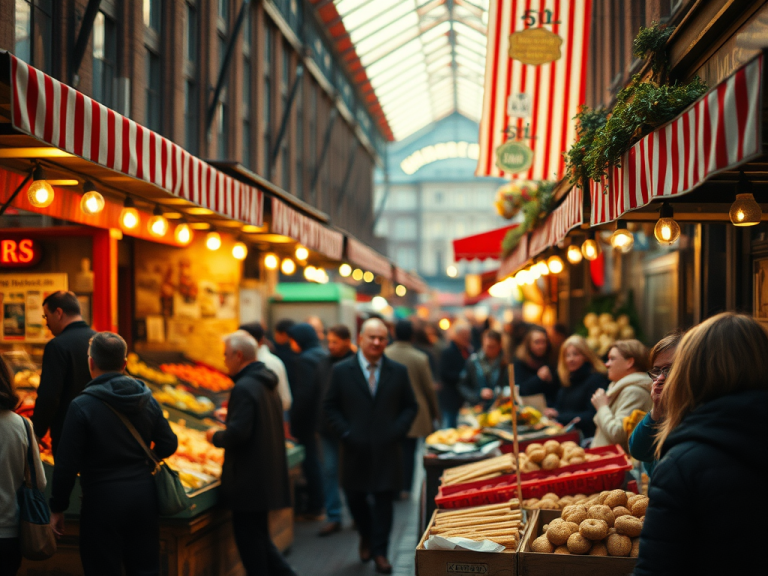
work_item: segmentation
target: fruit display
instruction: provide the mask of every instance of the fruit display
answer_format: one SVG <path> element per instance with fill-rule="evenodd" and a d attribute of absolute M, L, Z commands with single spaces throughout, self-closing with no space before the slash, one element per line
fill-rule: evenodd
<path fill-rule="evenodd" d="M 224 449 L 216 448 L 206 440 L 205 433 L 202 431 L 186 427 L 185 422 L 181 419 L 178 423 L 170 422 L 171 428 L 178 438 L 178 447 L 176 452 L 165 460 L 170 467 L 180 472 L 186 472 L 198 475 L 203 473 L 209 482 L 220 477 L 224 456 Z"/>
<path fill-rule="evenodd" d="M 477 415 L 478 424 L 482 427 L 492 427 L 511 422 L 512 418 L 512 405 L 511 400 L 486 412 L 483 412 Z M 522 424 L 535 425 L 543 418 L 541 412 L 530 406 L 527 406 L 518 408 L 518 421 Z"/>
<path fill-rule="evenodd" d="M 583 320 L 584 325 L 587 329 L 588 333 L 586 340 L 590 348 L 600 356 L 605 356 L 608 352 L 615 341 L 634 338 L 636 333 L 630 324 L 629 316 L 622 314 L 615 319 L 610 313 L 603 313 L 599 315 L 592 313 L 588 313 Z"/>
<path fill-rule="evenodd" d="M 540 553 L 626 557 L 638 557 L 639 537 L 643 527 L 643 523 L 648 502 L 648 497 L 618 489 L 601 493 L 564 507 L 561 516 L 542 527 L 542 533 L 531 543 L 531 551 Z M 543 497 L 556 498 L 554 494 Z"/>
<path fill-rule="evenodd" d="M 130 374 L 138 378 L 146 380 L 161 385 L 175 385 L 178 381 L 175 375 L 152 368 L 142 361 L 136 353 L 129 353 L 127 359 L 127 369 Z"/>
<path fill-rule="evenodd" d="M 196 365 L 176 363 L 165 363 L 159 367 L 168 374 L 171 374 L 197 387 L 213 392 L 220 392 L 229 390 L 235 385 L 231 379 L 220 372 L 202 365 Z"/>
<path fill-rule="evenodd" d="M 14 384 L 16 388 L 31 388 L 38 389 L 40 382 L 40 375 L 39 371 L 25 369 L 18 372 L 14 375 Z"/>
<path fill-rule="evenodd" d="M 517 548 L 524 525 L 520 503 L 518 499 L 512 499 L 507 502 L 503 503 L 449 511 L 438 511 L 429 529 L 429 536 L 439 536 L 445 538 L 458 537 L 476 541 L 488 540 L 513 550 Z"/>
<path fill-rule="evenodd" d="M 459 442 L 474 442 L 477 436 L 480 432 L 479 428 L 468 426 L 460 426 L 457 428 L 449 428 L 438 430 L 428 436 L 425 441 L 427 445 L 434 445 L 441 444 L 451 446 Z"/>
<path fill-rule="evenodd" d="M 162 390 L 153 392 L 154 398 L 160 403 L 199 415 L 210 414 L 215 408 L 214 402 L 204 396 L 196 397 L 185 389 L 168 385 L 164 385 Z"/>

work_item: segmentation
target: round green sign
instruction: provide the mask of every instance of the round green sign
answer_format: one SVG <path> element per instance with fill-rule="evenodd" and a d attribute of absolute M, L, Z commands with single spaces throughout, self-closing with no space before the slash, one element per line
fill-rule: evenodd
<path fill-rule="evenodd" d="M 520 141 L 507 141 L 499 146 L 496 150 L 497 160 L 496 164 L 502 170 L 512 173 L 516 173 L 523 172 L 529 169 L 533 160 L 533 151 L 526 145 Z"/>

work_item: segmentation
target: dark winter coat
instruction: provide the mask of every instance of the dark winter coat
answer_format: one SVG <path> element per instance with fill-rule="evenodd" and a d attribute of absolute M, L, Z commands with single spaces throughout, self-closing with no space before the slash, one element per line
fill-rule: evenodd
<path fill-rule="evenodd" d="M 340 475 L 342 487 L 346 489 L 372 492 L 399 491 L 402 486 L 402 467 L 401 442 L 407 435 L 418 410 L 406 367 L 383 356 L 380 376 L 375 397 L 371 395 L 370 387 L 356 355 L 337 364 L 333 369 L 331 380 L 324 404 L 329 424 L 336 437 L 341 439 L 341 454 Z"/>
<path fill-rule="evenodd" d="M 83 321 L 69 323 L 59 335 L 48 342 L 44 349 L 40 384 L 32 420 L 36 436 L 41 439 L 50 428 L 53 453 L 57 453 L 59 440 L 70 403 L 86 386 L 91 380 L 88 363 L 88 351 L 90 338 L 97 333 Z"/>
<path fill-rule="evenodd" d="M 222 478 L 221 502 L 228 509 L 242 511 L 265 511 L 291 507 L 291 501 L 282 413 L 282 403 L 277 389 L 278 377 L 261 362 L 253 362 L 241 370 L 233 379 L 235 383 L 229 399 L 226 429 L 213 434 L 213 444 L 225 450 Z"/>
<path fill-rule="evenodd" d="M 508 365 L 499 357 L 490 373 L 486 374 L 483 370 L 481 360 L 485 354 L 481 351 L 471 355 L 467 361 L 459 382 L 458 387 L 464 399 L 474 405 L 481 403 L 486 411 L 490 408 L 503 388 L 509 386 Z M 483 388 L 489 389 L 494 393 L 494 397 L 488 400 L 483 400 L 480 395 Z"/>
<path fill-rule="evenodd" d="M 103 494 L 105 485 L 114 484 L 151 487 L 151 475 L 154 464 L 122 421 L 108 406 L 112 407 L 128 418 L 148 446 L 153 442 L 155 454 L 160 458 L 168 457 L 176 451 L 178 442 L 159 405 L 143 382 L 119 373 L 106 373 L 91 381 L 82 393 L 70 403 L 55 460 L 50 508 L 55 512 L 65 511 L 69 505 L 69 498 L 78 473 L 85 500 L 93 487 Z M 119 497 L 130 497 L 127 493 Z M 153 496 L 151 491 L 147 497 Z"/>
<path fill-rule="evenodd" d="M 321 360 L 316 371 L 317 384 L 319 391 L 319 396 L 321 399 L 317 406 L 318 411 L 317 418 L 317 431 L 322 435 L 329 438 L 333 437 L 333 433 L 326 418 L 323 406 L 323 402 L 328 390 L 330 384 L 333 367 L 339 362 L 356 355 L 353 351 L 349 350 L 346 354 L 340 357 L 335 357 L 330 354 Z"/>
<path fill-rule="evenodd" d="M 290 412 L 291 434 L 301 440 L 313 435 L 318 427 L 318 405 L 322 400 L 321 392 L 316 375 L 320 363 L 329 354 L 322 348 L 315 329 L 307 323 L 294 324 L 288 331 L 288 335 L 300 346 L 302 351 L 294 361 L 294 376 L 289 378 L 293 400 Z"/>
<path fill-rule="evenodd" d="M 607 377 L 602 374 L 595 372 L 591 364 L 585 362 L 583 366 L 570 374 L 570 387 L 562 386 L 559 390 L 555 407 L 558 412 L 557 421 L 565 425 L 576 417 L 580 417 L 580 422 L 576 423 L 576 428 L 582 431 L 585 438 L 593 437 L 596 429 L 593 419 L 596 411 L 591 402 L 592 395 L 600 388 L 607 388 L 608 383 Z"/>
<path fill-rule="evenodd" d="M 765 520 L 768 509 L 764 496 L 768 474 L 768 390 L 743 392 L 718 398 L 700 406 L 687 416 L 666 440 L 649 489 L 649 503 L 640 542 L 639 556 L 635 571 L 637 576 L 693 574 L 697 576 L 735 574 L 768 574 L 768 557 L 765 553 L 765 544 L 768 539 L 768 525 Z M 720 546 L 710 536 L 713 520 L 720 517 L 736 531 L 732 536 L 724 536 Z"/>
<path fill-rule="evenodd" d="M 438 398 L 441 408 L 446 411 L 458 411 L 464 403 L 464 399 L 458 388 L 458 384 L 469 354 L 465 356 L 459 347 L 455 342 L 451 341 L 449 345 L 442 351 L 439 363 L 439 378 L 441 386 L 438 392 Z"/>
<path fill-rule="evenodd" d="M 544 394 L 547 406 L 554 407 L 560 386 L 559 380 L 556 367 L 548 366 L 552 375 L 552 380 L 547 382 L 538 377 L 538 372 L 539 368 L 533 368 L 527 363 L 519 359 L 514 359 L 514 367 L 515 383 L 519 388 L 521 397 L 539 394 Z"/>

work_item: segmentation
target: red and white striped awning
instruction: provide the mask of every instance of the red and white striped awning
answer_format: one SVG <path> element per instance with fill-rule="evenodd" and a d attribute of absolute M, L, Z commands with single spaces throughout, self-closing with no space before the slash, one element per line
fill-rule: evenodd
<path fill-rule="evenodd" d="M 502 251 L 502 242 L 509 231 L 517 227 L 518 223 L 486 232 L 458 239 L 453 240 L 454 261 L 468 260 L 469 261 L 477 259 L 483 261 L 487 259 L 499 259 Z"/>
<path fill-rule="evenodd" d="M 320 253 L 333 260 L 342 260 L 344 235 L 301 213 L 276 198 L 272 198 L 272 217 L 270 232 L 292 238 L 307 248 Z"/>
<path fill-rule="evenodd" d="M 347 241 L 347 259 L 352 263 L 364 269 L 372 272 L 387 279 L 392 279 L 392 264 L 388 259 L 371 248 L 353 238 L 348 236 Z"/>
<path fill-rule="evenodd" d="M 534 257 L 550 247 L 554 246 L 564 238 L 571 229 L 582 224 L 583 216 L 583 194 L 581 188 L 573 188 L 563 202 L 552 213 L 548 215 L 543 224 L 535 229 L 531 234 L 529 253 L 529 257 Z"/>
<path fill-rule="evenodd" d="M 11 120 L 14 128 L 62 150 L 110 169 L 154 185 L 168 193 L 233 219 L 256 226 L 263 225 L 263 195 L 260 189 L 245 184 L 219 171 L 167 139 L 108 108 L 9 54 L 11 69 Z"/>
<path fill-rule="evenodd" d="M 497 149 L 507 141 L 518 140 L 533 151 L 531 167 L 511 178 L 560 181 L 566 173 L 562 154 L 576 139 L 575 125 L 572 119 L 585 99 L 589 42 L 593 0 L 543 0 L 534 3 L 514 0 L 490 0 L 489 7 L 483 109 L 479 140 L 479 158 L 475 174 L 479 176 L 511 176 L 497 165 Z M 551 46 L 552 40 L 560 43 L 553 60 L 539 65 L 523 63 L 528 57 L 535 56 L 533 46 Z M 530 50 L 511 50 L 515 57 L 510 57 L 510 42 L 527 37 L 526 45 Z"/>
<path fill-rule="evenodd" d="M 515 273 L 526 264 L 529 259 L 529 234 L 525 234 L 521 238 L 517 246 L 509 256 L 503 260 L 497 274 L 497 279 L 501 281 Z"/>
<path fill-rule="evenodd" d="M 645 206 L 655 199 L 679 196 L 690 192 L 706 181 L 708 177 L 721 171 L 731 169 L 762 154 L 761 131 L 761 118 L 763 58 L 762 53 L 719 84 L 673 121 L 643 138 L 621 157 L 621 166 L 610 169 L 609 179 L 590 183 L 592 209 L 590 221 L 593 226 L 613 221 L 629 211 Z"/>

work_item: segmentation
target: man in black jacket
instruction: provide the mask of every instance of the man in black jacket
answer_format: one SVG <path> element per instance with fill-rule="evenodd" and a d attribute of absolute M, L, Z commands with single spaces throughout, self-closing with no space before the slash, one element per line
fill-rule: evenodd
<path fill-rule="evenodd" d="M 302 468 L 307 485 L 308 500 L 306 513 L 301 518 L 305 520 L 314 521 L 323 519 L 324 496 L 319 454 L 317 434 L 319 404 L 322 400 L 319 383 L 316 376 L 319 363 L 329 355 L 321 346 L 315 328 L 307 323 L 299 323 L 289 328 L 288 333 L 293 351 L 298 354 L 295 364 L 294 377 L 289 379 L 293 400 L 290 413 L 291 433 L 305 449 L 305 457 L 302 463 Z"/>
<path fill-rule="evenodd" d="M 441 352 L 439 364 L 439 380 L 438 399 L 443 419 L 443 428 L 456 428 L 459 410 L 465 401 L 458 388 L 461 374 L 472 351 L 471 344 L 471 328 L 466 322 L 460 321 L 455 323 L 452 329 L 453 333 L 450 345 Z"/>
<path fill-rule="evenodd" d="M 328 425 L 320 401 L 319 405 L 318 426 L 322 450 L 323 478 L 323 484 L 325 496 L 326 522 L 319 532 L 318 536 L 328 536 L 341 530 L 342 508 L 338 479 L 339 453 L 339 442 Z M 325 396 L 329 386 L 333 368 L 337 363 L 354 355 L 352 348 L 350 329 L 343 325 L 332 326 L 328 331 L 327 341 L 330 354 L 320 362 L 316 374 L 321 401 Z"/>
<path fill-rule="evenodd" d="M 207 433 L 208 442 L 226 450 L 222 474 L 222 504 L 232 511 L 233 531 L 242 562 L 248 575 L 291 575 L 295 574 L 270 539 L 267 512 L 291 506 L 281 402 L 277 389 L 278 380 L 276 375 L 257 359 L 257 343 L 246 331 L 238 331 L 225 338 L 224 360 L 228 370 L 235 383 L 229 399 L 226 429 L 210 428 Z"/>
<path fill-rule="evenodd" d="M 160 458 L 168 457 L 177 450 L 177 439 L 157 402 L 143 383 L 121 373 L 126 365 L 127 348 L 125 341 L 117 334 L 102 332 L 93 337 L 86 357 L 93 379 L 70 404 L 61 434 L 54 471 L 50 504 L 52 526 L 58 537 L 63 533 L 64 517 L 78 473 L 83 494 L 79 526 L 80 555 L 85 576 L 121 576 L 123 564 L 126 574 L 159 574 L 159 517 L 153 473 L 154 465 L 115 411 L 124 415 L 139 433 L 147 446 L 154 442 L 154 452 Z"/>
<path fill-rule="evenodd" d="M 482 404 L 484 410 L 488 410 L 505 387 L 509 387 L 509 379 L 507 365 L 503 358 L 501 334 L 494 330 L 486 330 L 481 339 L 482 347 L 480 351 L 470 355 L 462 372 L 458 386 L 463 397 L 471 404 Z"/>
<path fill-rule="evenodd" d="M 341 482 L 346 494 L 347 502 L 360 534 L 359 557 L 364 563 L 374 558 L 377 572 L 387 574 L 392 573 L 392 567 L 387 558 L 387 552 L 393 516 L 393 501 L 402 486 L 402 461 L 401 444 L 417 414 L 418 409 L 406 367 L 385 357 L 384 350 L 388 343 L 388 331 L 382 320 L 370 319 L 362 324 L 359 340 L 360 348 L 357 354 L 339 363 L 334 367 L 324 406 L 330 428 L 341 441 Z M 369 495 L 373 498 L 373 508 L 368 501 Z"/>
<path fill-rule="evenodd" d="M 47 325 L 55 337 L 46 344 L 43 355 L 41 378 L 32 420 L 36 436 L 41 439 L 50 428 L 53 455 L 56 456 L 60 436 L 70 402 L 83 390 L 91 379 L 88 362 L 88 351 L 90 338 L 96 333 L 83 320 L 79 303 L 75 295 L 71 292 L 57 291 L 43 300 L 43 309 Z"/>

